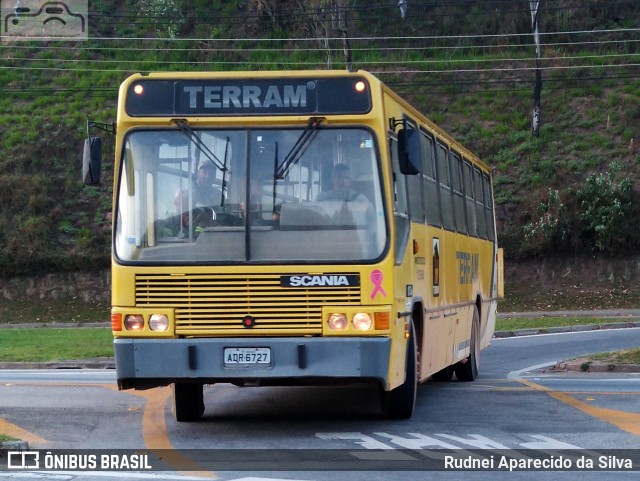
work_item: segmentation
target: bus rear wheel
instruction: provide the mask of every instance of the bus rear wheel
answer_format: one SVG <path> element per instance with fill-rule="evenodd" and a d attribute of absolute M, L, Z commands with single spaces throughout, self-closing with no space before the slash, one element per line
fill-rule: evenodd
<path fill-rule="evenodd" d="M 470 355 L 463 361 L 459 362 L 454 365 L 454 370 L 458 381 L 468 382 L 473 381 L 477 378 L 478 374 L 480 348 L 479 331 L 480 331 L 479 312 L 477 306 L 474 306 L 470 344 Z"/>
<path fill-rule="evenodd" d="M 381 397 L 382 405 L 382 409 L 384 416 L 390 419 L 409 419 L 413 414 L 415 408 L 417 389 L 417 361 L 415 339 L 415 334 L 413 325 L 410 326 L 410 336 L 407 343 L 406 366 L 406 373 L 405 380 L 403 384 L 390 391 L 383 391 Z"/>
<path fill-rule="evenodd" d="M 175 383 L 172 385 L 173 393 L 173 403 L 172 408 L 176 421 L 181 422 L 189 422 L 198 421 L 203 415 L 205 408 L 203 398 L 203 385 L 198 383 Z"/>

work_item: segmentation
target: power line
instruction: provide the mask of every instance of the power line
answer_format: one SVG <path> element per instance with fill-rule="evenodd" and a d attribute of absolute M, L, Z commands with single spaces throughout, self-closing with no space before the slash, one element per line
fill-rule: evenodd
<path fill-rule="evenodd" d="M 536 71 L 534 70 L 539 69 L 548 71 L 553 70 L 582 69 L 618 68 L 621 67 L 640 67 L 640 63 L 635 63 L 633 64 L 614 64 L 592 65 L 561 66 L 545 67 L 536 67 L 500 68 L 478 69 L 466 69 L 444 70 L 386 70 L 382 71 L 370 70 L 370 72 L 377 75 L 384 74 L 412 74 L 419 73 L 440 74 L 473 73 L 496 72 Z"/>
<path fill-rule="evenodd" d="M 47 58 L 48 59 L 37 58 L 13 57 L 9 59 L 0 59 L 15 62 L 43 62 L 70 63 L 77 64 L 83 62 L 95 64 L 115 63 L 120 64 L 145 64 L 198 65 L 242 65 L 248 62 L 244 60 L 240 61 L 220 60 L 198 61 L 150 60 L 92 59 L 81 60 L 77 59 Z M 490 63 L 513 62 L 529 62 L 536 61 L 535 57 L 518 58 L 514 57 L 503 58 L 495 57 L 496 58 L 430 59 L 420 59 L 414 60 L 408 59 L 396 60 L 398 59 L 366 61 L 368 65 L 409 64 L 445 64 L 468 63 Z M 565 56 L 546 57 L 541 60 L 546 63 L 555 61 L 620 58 L 633 57 L 640 57 L 640 52 L 636 53 Z M 278 61 L 260 61 L 265 65 L 287 65 L 287 62 Z M 317 62 L 294 61 L 289 63 L 295 65 L 316 65 Z"/>
<path fill-rule="evenodd" d="M 440 50 L 469 50 L 530 48 L 535 47 L 535 43 L 525 43 L 525 44 L 459 45 L 454 46 L 438 45 L 391 47 L 374 46 L 370 47 L 356 47 L 350 49 L 355 52 L 413 51 Z M 76 51 L 109 51 L 164 52 L 193 52 L 197 53 L 216 52 L 230 53 L 245 52 L 255 52 L 257 48 L 235 47 L 215 47 L 194 49 L 190 47 L 167 48 L 149 47 L 124 47 L 120 46 L 108 47 L 77 45 L 72 48 Z M 566 42 L 540 43 L 542 47 L 590 46 L 600 46 L 616 44 L 635 44 L 640 43 L 640 39 L 610 40 Z M 69 46 L 41 45 L 24 45 L 12 44 L 11 49 L 18 50 L 35 50 L 39 51 L 56 50 L 69 51 Z M 261 47 L 260 52 L 305 51 L 318 51 L 319 47 L 300 48 L 300 47 L 285 49 L 281 47 Z"/>
<path fill-rule="evenodd" d="M 457 93 L 468 93 L 472 92 L 479 93 L 513 91 L 529 91 L 531 87 L 531 80 L 513 78 L 501 80 L 481 80 L 477 79 L 465 81 L 461 80 L 443 82 L 424 79 L 417 81 L 388 81 L 384 83 L 401 93 L 404 88 L 411 88 L 411 93 L 422 92 L 425 88 L 444 87 L 448 89 L 454 87 Z M 70 96 L 77 95 L 90 96 L 96 98 L 112 98 L 117 96 L 118 88 L 89 89 L 39 88 L 26 87 L 18 88 L 0 89 L 0 93 L 14 95 L 27 95 L 32 96 L 41 94 Z M 599 75 L 578 78 L 566 76 L 551 77 L 545 80 L 545 91 L 565 90 L 567 85 L 552 85 L 565 83 L 574 84 L 579 81 L 579 85 L 569 85 L 569 88 L 580 88 L 589 87 L 588 83 L 597 82 L 635 79 L 640 77 L 633 75 Z M 501 88 L 477 88 L 478 86 L 489 87 L 495 85 Z M 385 75 L 381 73 L 381 79 Z"/>
<path fill-rule="evenodd" d="M 176 43 L 181 42 L 223 42 L 227 43 L 240 42 L 256 42 L 261 43 L 294 42 L 307 43 L 321 41 L 343 41 L 345 37 L 337 37 L 271 38 L 228 38 L 222 39 L 200 38 L 171 38 L 137 37 L 90 37 L 90 41 L 109 42 L 117 41 L 162 42 Z M 507 33 L 503 34 L 446 35 L 420 36 L 376 36 L 346 37 L 351 42 L 390 41 L 442 40 L 481 39 L 516 37 L 530 37 L 532 33 Z M 622 28 L 616 29 L 582 30 L 554 32 L 540 32 L 541 36 L 547 37 L 565 35 L 584 35 L 640 32 L 640 28 Z M 19 41 L 51 41 L 51 37 L 25 36 Z M 2 39 L 15 41 L 15 38 L 4 35 Z"/>
<path fill-rule="evenodd" d="M 532 71 L 538 68 L 544 71 L 576 69 L 593 69 L 608 68 L 639 67 L 640 63 L 626 63 L 620 64 L 580 65 L 563 66 L 531 67 L 502 67 L 478 69 L 452 69 L 430 70 L 412 70 L 408 69 L 396 70 L 378 70 L 368 69 L 372 74 L 385 74 L 400 73 L 404 74 L 415 73 L 444 74 L 476 73 L 499 72 L 513 72 Z M 0 66 L 0 70 L 10 69 L 14 70 L 37 71 L 80 72 L 103 72 L 122 73 L 131 72 L 132 69 L 104 69 L 68 68 L 63 68 L 55 66 Z M 322 62 L 271 62 L 270 65 L 278 65 L 286 67 L 312 65 L 317 65 Z M 246 62 L 235 62 L 241 65 L 250 65 L 255 62 Z M 387 64 L 396 65 L 401 62 L 394 61 Z M 149 69 L 133 69 L 138 70 L 146 71 Z M 261 61 L 260 64 L 265 65 L 266 63 Z M 371 66 L 378 63 L 371 62 Z M 229 62 L 218 62 L 224 64 Z"/>
<path fill-rule="evenodd" d="M 475 7 L 485 9 L 475 11 L 473 15 L 495 15 L 497 8 L 500 13 L 528 12 L 528 8 L 524 2 L 517 3 L 511 0 L 493 1 L 480 0 L 479 1 L 445 2 L 434 3 L 430 2 L 412 2 L 409 7 L 409 13 L 406 18 L 442 17 L 463 16 L 468 14 L 468 8 Z M 258 19 L 268 16 L 260 12 L 250 12 L 244 11 L 240 14 L 234 15 L 207 15 L 202 12 L 178 16 L 174 14 L 162 15 L 129 10 L 122 10 L 112 13 L 106 13 L 99 11 L 90 11 L 89 16 L 101 19 L 109 18 L 126 20 L 128 25 L 133 23 L 129 19 L 166 20 L 165 25 L 178 21 L 198 21 L 198 23 L 213 23 L 222 25 L 243 23 L 250 19 Z M 314 17 L 325 16 L 337 13 L 343 14 L 364 13 L 383 13 L 387 11 L 398 12 L 397 1 L 377 5 L 368 3 L 362 6 L 336 6 L 330 9 L 324 7 L 314 8 L 310 7 L 294 9 L 293 11 L 277 9 L 273 12 L 274 16 L 287 18 L 289 22 L 295 22 L 295 18 L 300 18 L 299 22 L 306 21 L 306 17 Z M 548 12 L 569 11 L 594 8 L 593 4 L 549 6 L 550 0 L 542 7 Z M 635 5 L 634 0 L 611 3 L 601 7 L 607 8 Z M 464 8 L 463 12 L 452 10 L 456 8 Z M 443 12 L 433 12 L 441 9 L 449 9 Z M 364 18 L 372 18 L 372 14 Z"/>

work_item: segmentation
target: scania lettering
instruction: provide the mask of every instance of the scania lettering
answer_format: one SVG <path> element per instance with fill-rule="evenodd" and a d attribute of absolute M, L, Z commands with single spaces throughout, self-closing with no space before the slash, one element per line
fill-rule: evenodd
<path fill-rule="evenodd" d="M 111 318 L 118 389 L 143 389 L 172 385 L 172 411 L 178 421 L 197 421 L 205 412 L 204 389 L 216 389 L 215 384 L 317 386 L 371 383 L 379 387 L 381 415 L 388 418 L 407 419 L 414 413 L 417 384 L 431 379 L 473 381 L 478 373 L 478 358 L 493 336 L 497 303 L 502 291 L 502 260 L 496 237 L 491 172 L 488 166 L 375 76 L 365 71 L 196 72 L 164 72 L 132 75 L 121 84 L 115 128 Z M 87 184 L 99 183 L 101 141 L 92 136 L 85 142 L 84 175 Z"/>
<path fill-rule="evenodd" d="M 295 287 L 298 286 L 348 286 L 349 284 L 346 276 L 292 276 L 290 279 L 290 285 Z"/>

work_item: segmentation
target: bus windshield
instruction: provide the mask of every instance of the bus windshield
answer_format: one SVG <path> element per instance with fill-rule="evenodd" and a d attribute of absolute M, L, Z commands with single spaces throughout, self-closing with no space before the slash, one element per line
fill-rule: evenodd
<path fill-rule="evenodd" d="M 310 121 L 306 127 L 263 129 L 192 129 L 184 120 L 176 129 L 134 130 L 125 137 L 122 153 L 114 236 L 115 255 L 122 263 L 178 264 L 276 262 L 281 263 L 370 262 L 382 256 L 388 244 L 379 170 L 378 148 L 370 131 L 364 128 L 332 128 Z"/>

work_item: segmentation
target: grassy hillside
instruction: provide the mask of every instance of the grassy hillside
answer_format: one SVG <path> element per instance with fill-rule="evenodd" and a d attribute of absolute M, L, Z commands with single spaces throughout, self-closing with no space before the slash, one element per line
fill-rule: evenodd
<path fill-rule="evenodd" d="M 475 0 L 411 1 L 403 19 L 395 1 L 248 0 L 235 2 L 195 0 L 89 1 L 89 40 L 74 42 L 39 41 L 3 42 L 0 46 L 0 265 L 2 276 L 106 266 L 109 258 L 112 161 L 107 151 L 103 185 L 95 189 L 81 186 L 81 149 L 88 119 L 109 123 L 114 119 L 118 84 L 132 72 L 158 70 L 341 69 L 346 67 L 345 46 L 349 50 L 352 67 L 373 71 L 486 160 L 494 169 L 499 235 L 509 257 L 525 257 L 572 252 L 624 255 L 637 252 L 640 245 L 633 227 L 640 219 L 640 206 L 634 193 L 638 191 L 640 152 L 640 3 L 635 0 L 546 0 L 540 13 L 543 48 L 542 130 L 538 138 L 530 134 L 535 57 L 528 1 Z"/>

